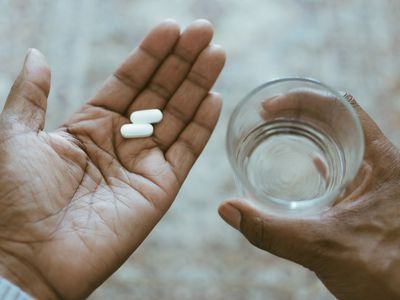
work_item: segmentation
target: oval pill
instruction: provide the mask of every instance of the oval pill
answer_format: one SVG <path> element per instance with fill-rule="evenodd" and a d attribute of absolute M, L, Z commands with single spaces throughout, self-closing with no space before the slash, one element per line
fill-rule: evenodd
<path fill-rule="evenodd" d="M 148 109 L 146 110 L 141 110 L 133 112 L 130 116 L 130 119 L 132 123 L 139 124 L 151 124 L 160 122 L 162 120 L 163 116 L 162 112 L 158 109 Z"/>
<path fill-rule="evenodd" d="M 124 138 L 137 138 L 148 137 L 152 135 L 153 133 L 153 126 L 150 124 L 125 124 L 123 125 L 122 125 L 120 130 L 121 134 Z"/>

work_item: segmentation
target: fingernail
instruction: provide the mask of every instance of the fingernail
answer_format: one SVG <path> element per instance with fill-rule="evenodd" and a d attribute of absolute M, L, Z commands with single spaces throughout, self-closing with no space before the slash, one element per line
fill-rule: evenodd
<path fill-rule="evenodd" d="M 37 52 L 35 53 L 36 50 L 33 48 L 29 48 L 25 57 L 25 61 L 24 62 L 25 67 L 28 68 L 33 64 L 34 64 L 35 59 L 35 55 L 37 58 Z"/>
<path fill-rule="evenodd" d="M 235 229 L 240 230 L 241 216 L 241 215 L 240 211 L 231 205 L 230 204 L 226 204 L 222 206 L 221 206 L 219 210 L 220 215 L 224 220 L 226 222 Z"/>
<path fill-rule="evenodd" d="M 26 53 L 24 61 L 24 64 L 26 64 L 31 54 L 33 49 L 31 48 L 29 48 Z"/>
<path fill-rule="evenodd" d="M 206 19 L 202 18 L 198 18 L 200 19 L 196 19 L 193 23 L 200 23 L 205 24 L 212 25 L 210 21 Z"/>
<path fill-rule="evenodd" d="M 47 62 L 43 54 L 38 50 L 34 48 L 30 48 L 27 52 L 24 63 L 24 69 L 30 72 L 37 72 L 39 67 L 48 66 Z"/>
<path fill-rule="evenodd" d="M 171 18 L 167 18 L 163 20 L 163 22 L 168 23 L 178 24 L 178 23 L 175 19 Z"/>
<path fill-rule="evenodd" d="M 213 43 L 213 45 L 212 43 L 209 47 L 214 50 L 219 50 L 224 52 L 225 54 L 225 51 L 223 47 L 221 45 Z"/>

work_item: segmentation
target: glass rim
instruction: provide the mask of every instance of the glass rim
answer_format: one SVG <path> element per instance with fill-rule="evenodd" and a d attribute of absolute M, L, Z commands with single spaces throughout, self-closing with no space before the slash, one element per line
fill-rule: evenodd
<path fill-rule="evenodd" d="M 254 195 L 257 202 L 260 202 L 257 196 L 258 194 L 246 176 L 243 176 L 238 165 L 235 160 L 236 155 L 233 150 L 234 149 L 232 133 L 233 128 L 233 124 L 236 120 L 239 113 L 245 104 L 256 94 L 272 85 L 287 82 L 301 82 L 314 84 L 328 91 L 335 96 L 342 102 L 354 122 L 360 142 L 360 153 L 354 167 L 349 174 L 350 181 L 354 179 L 358 172 L 363 162 L 365 149 L 365 142 L 363 128 L 359 117 L 356 111 L 350 103 L 346 100 L 345 95 L 342 95 L 334 89 L 318 80 L 309 77 L 295 76 L 287 76 L 273 79 L 258 86 L 245 95 L 235 107 L 229 119 L 225 144 L 229 162 L 236 176 L 243 185 L 245 190 L 247 190 L 253 197 Z M 319 197 L 306 200 L 296 201 L 288 201 L 284 203 L 282 199 L 277 199 L 271 196 L 267 198 L 270 202 L 282 208 L 286 207 L 291 211 L 292 206 L 296 206 L 296 211 L 305 211 L 316 204 L 319 206 L 326 205 L 333 201 L 349 183 L 348 181 L 343 181 L 336 187 Z"/>

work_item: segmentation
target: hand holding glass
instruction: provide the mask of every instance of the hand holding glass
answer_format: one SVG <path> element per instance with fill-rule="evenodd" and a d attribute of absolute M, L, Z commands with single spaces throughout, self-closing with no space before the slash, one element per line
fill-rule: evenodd
<path fill-rule="evenodd" d="M 362 163 L 364 151 L 364 139 L 361 125 L 356 113 L 344 96 L 316 80 L 304 78 L 284 78 L 267 83 L 253 90 L 235 109 L 230 119 L 227 137 L 227 148 L 231 164 L 234 170 L 237 183 L 242 195 L 265 209 L 270 213 L 288 216 L 316 214 L 330 207 L 336 199 L 354 179 Z"/>

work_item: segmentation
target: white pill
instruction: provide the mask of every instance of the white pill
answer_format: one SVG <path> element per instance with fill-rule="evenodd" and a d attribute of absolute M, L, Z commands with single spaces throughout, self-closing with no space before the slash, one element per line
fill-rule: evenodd
<path fill-rule="evenodd" d="M 162 112 L 158 109 L 148 109 L 146 110 L 142 110 L 133 112 L 130 116 L 130 119 L 132 123 L 139 124 L 151 124 L 160 122 L 162 120 L 163 116 Z"/>
<path fill-rule="evenodd" d="M 121 128 L 120 130 L 121 134 L 124 138 L 137 138 L 148 137 L 152 135 L 153 133 L 153 126 L 150 124 L 124 124 Z"/>

